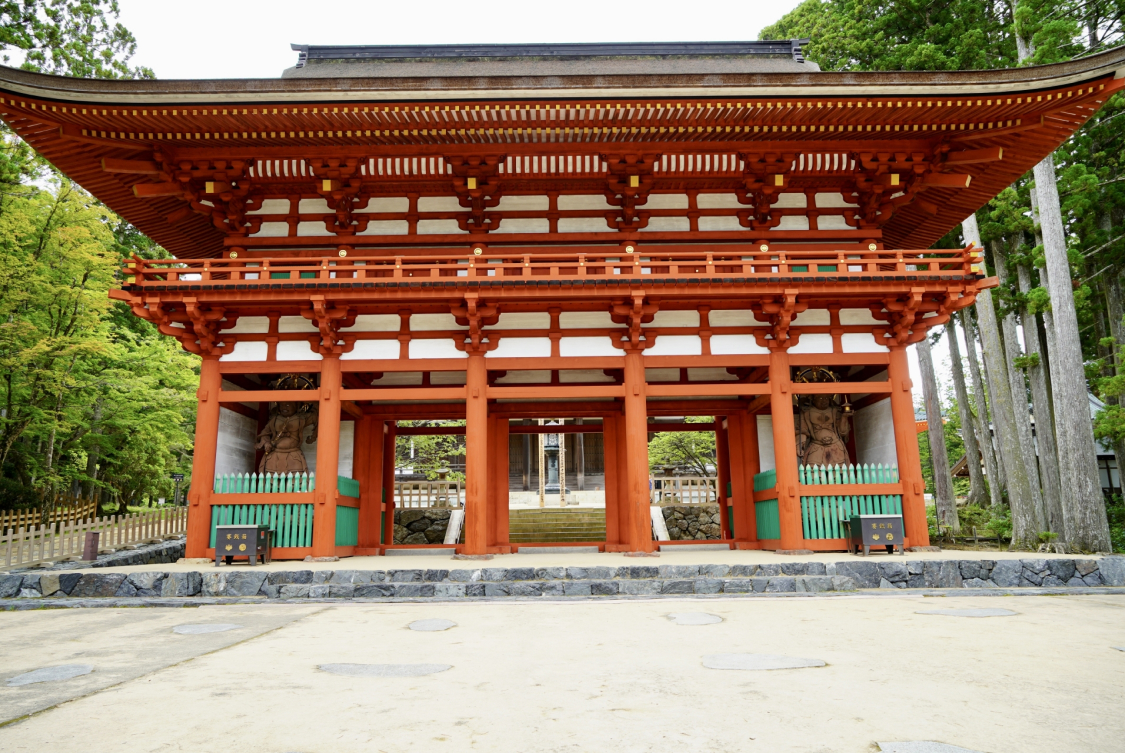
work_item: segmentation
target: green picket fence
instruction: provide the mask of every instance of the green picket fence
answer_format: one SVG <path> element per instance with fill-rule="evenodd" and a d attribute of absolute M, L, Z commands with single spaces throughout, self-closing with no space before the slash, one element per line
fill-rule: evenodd
<path fill-rule="evenodd" d="M 335 546 L 356 546 L 358 542 L 359 509 L 352 507 L 336 506 Z"/>
<path fill-rule="evenodd" d="M 774 499 L 754 502 L 757 537 L 760 540 L 772 540 L 780 538 L 780 526 L 778 502 L 776 496 Z M 753 487 L 755 492 L 774 489 L 777 485 L 776 470 L 772 469 L 756 474 L 753 479 Z"/>
<path fill-rule="evenodd" d="M 801 502 L 804 539 L 824 539 L 843 538 L 845 533 L 840 519 L 854 515 L 875 514 L 902 514 L 902 504 L 901 495 L 837 495 L 833 496 L 801 496 Z M 897 465 L 857 465 L 819 466 L 799 465 L 799 482 L 804 485 L 849 484 L 874 484 L 897 483 L 899 479 Z"/>
<path fill-rule="evenodd" d="M 315 473 L 283 473 L 250 473 L 224 474 L 216 476 L 214 493 L 288 493 L 313 491 L 315 487 Z"/>
<path fill-rule="evenodd" d="M 215 544 L 215 527 L 219 525 L 267 525 L 273 532 L 273 547 L 310 547 L 312 543 L 313 517 L 314 513 L 312 504 L 255 504 L 253 505 L 218 505 L 212 507 L 212 520 L 210 542 L 212 548 Z"/>
<path fill-rule="evenodd" d="M 315 472 L 303 473 L 290 473 L 285 474 L 273 473 L 252 473 L 222 474 L 215 478 L 214 493 L 301 493 L 315 490 Z M 339 475 L 337 479 L 339 493 L 344 496 L 358 498 L 360 493 L 359 481 Z"/>
<path fill-rule="evenodd" d="M 354 498 L 358 498 L 360 494 L 360 485 L 356 480 L 338 475 L 338 490 L 340 495 Z"/>

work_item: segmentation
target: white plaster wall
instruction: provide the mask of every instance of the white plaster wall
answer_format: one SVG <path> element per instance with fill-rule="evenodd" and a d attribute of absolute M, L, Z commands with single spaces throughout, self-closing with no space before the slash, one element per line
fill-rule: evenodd
<path fill-rule="evenodd" d="M 610 338 L 604 337 L 565 337 L 560 340 L 560 357 L 591 356 L 621 356 L 624 352 L 614 347 Z"/>
<path fill-rule="evenodd" d="M 788 349 L 790 354 L 824 354 L 833 352 L 833 340 L 831 335 L 826 333 L 802 333 L 797 344 Z"/>
<path fill-rule="evenodd" d="M 257 470 L 254 466 L 257 425 L 256 420 L 225 408 L 220 408 L 219 428 L 218 432 L 215 469 L 216 476 L 239 473 L 250 473 Z"/>
<path fill-rule="evenodd" d="M 712 355 L 769 354 L 768 348 L 759 345 L 755 337 L 751 335 L 712 335 L 710 342 Z"/>
<path fill-rule="evenodd" d="M 297 341 L 282 341 L 277 344 L 276 357 L 277 361 L 282 361 L 291 360 L 295 361 L 306 360 L 322 360 L 321 355 L 312 349 L 308 341 L 302 340 Z"/>
<path fill-rule="evenodd" d="M 845 326 L 852 325 L 886 325 L 887 323 L 876 320 L 868 308 L 856 308 L 852 309 L 842 309 L 840 312 L 840 323 Z"/>
<path fill-rule="evenodd" d="M 550 314 L 546 312 L 519 312 L 515 313 L 500 313 L 497 324 L 486 326 L 486 329 L 540 329 L 545 330 L 550 327 Z"/>
<path fill-rule="evenodd" d="M 670 310 L 668 311 L 659 311 L 655 313 L 653 321 L 647 326 L 658 327 L 697 327 L 701 324 L 698 311 L 684 310 Z"/>
<path fill-rule="evenodd" d="M 351 420 L 345 420 L 340 423 L 338 464 L 337 475 L 353 478 L 354 439 L 355 435 L 355 422 Z M 310 444 L 303 442 L 301 448 L 310 472 L 316 472 L 316 462 L 317 442 Z M 312 427 L 308 427 L 305 433 L 306 438 L 312 432 Z"/>
<path fill-rule="evenodd" d="M 549 358 L 551 354 L 551 340 L 547 338 L 510 338 L 502 337 L 495 349 L 486 353 L 486 358 Z"/>
<path fill-rule="evenodd" d="M 831 318 L 830 312 L 826 309 L 809 309 L 795 315 L 792 320 L 793 326 L 830 326 Z"/>
<path fill-rule="evenodd" d="M 697 196 L 697 206 L 701 209 L 724 208 L 743 208 L 746 206 L 739 202 L 736 194 L 720 194 L 702 193 Z"/>
<path fill-rule="evenodd" d="M 651 217 L 648 223 L 645 227 L 640 229 L 641 232 L 686 232 L 690 230 L 690 220 L 686 217 L 668 217 Z"/>
<path fill-rule="evenodd" d="M 766 326 L 769 322 L 759 321 L 751 310 L 743 309 L 733 309 L 731 310 L 714 310 L 710 312 L 708 320 L 711 327 L 739 327 Z"/>
<path fill-rule="evenodd" d="M 357 360 L 398 359 L 400 354 L 400 343 L 396 340 L 357 340 L 352 350 L 341 355 L 341 360 Z"/>
<path fill-rule="evenodd" d="M 895 438 L 890 399 L 885 399 L 856 411 L 853 425 L 857 459 L 858 464 L 898 464 L 895 442 Z"/>
<path fill-rule="evenodd" d="M 467 358 L 467 353 L 458 350 L 453 340 L 449 339 L 427 339 L 423 340 L 413 340 L 409 342 L 409 358 Z"/>
<path fill-rule="evenodd" d="M 700 337 L 692 335 L 686 336 L 675 336 L 664 335 L 657 337 L 654 345 L 645 351 L 646 355 L 657 356 L 700 355 L 702 351 L 702 341 Z"/>
<path fill-rule="evenodd" d="M 545 218 L 506 218 L 501 221 L 500 227 L 493 232 L 497 233 L 546 233 L 550 231 L 549 219 Z"/>
<path fill-rule="evenodd" d="M 877 342 L 873 333 L 844 333 L 841 337 L 841 345 L 843 353 L 857 353 L 890 352 L 887 347 Z"/>
<path fill-rule="evenodd" d="M 409 233 L 409 223 L 405 220 L 378 220 L 369 222 L 367 227 L 362 231 L 355 234 L 361 236 L 386 235 L 404 235 Z"/>
<path fill-rule="evenodd" d="M 608 203 L 602 194 L 595 195 L 566 195 L 558 197 L 558 208 L 561 210 L 590 210 L 613 209 L 615 208 Z"/>
<path fill-rule="evenodd" d="M 398 331 L 400 327 L 401 319 L 397 314 L 372 314 L 357 316 L 352 327 L 346 328 L 347 331 L 364 332 L 375 332 Z"/>
<path fill-rule="evenodd" d="M 409 327 L 411 331 L 439 331 L 468 329 L 468 327 L 459 325 L 452 314 L 415 314 L 410 317 Z"/>
<path fill-rule="evenodd" d="M 767 414 L 756 415 L 759 447 L 760 472 L 775 469 L 775 458 L 772 420 L 772 416 Z"/>
<path fill-rule="evenodd" d="M 594 311 L 592 312 L 561 312 L 559 319 L 560 329 L 576 328 L 580 329 L 587 328 L 619 328 L 626 327 L 626 323 L 614 323 L 608 311 L 602 312 Z"/>
<path fill-rule="evenodd" d="M 278 321 L 278 332 L 283 334 L 287 333 L 320 332 L 317 327 L 312 321 L 301 316 L 281 316 Z"/>
<path fill-rule="evenodd" d="M 223 330 L 224 334 L 228 333 L 233 334 L 266 334 L 269 330 L 269 317 L 239 317 L 234 327 Z"/>
<path fill-rule="evenodd" d="M 744 230 L 737 216 L 705 216 L 699 218 L 699 229 L 702 231 L 723 231 L 727 232 Z"/>
<path fill-rule="evenodd" d="M 246 362 L 255 361 L 266 361 L 268 353 L 268 345 L 266 342 L 254 341 L 243 341 L 234 343 L 234 347 L 231 352 L 220 357 L 220 361 L 242 361 Z"/>

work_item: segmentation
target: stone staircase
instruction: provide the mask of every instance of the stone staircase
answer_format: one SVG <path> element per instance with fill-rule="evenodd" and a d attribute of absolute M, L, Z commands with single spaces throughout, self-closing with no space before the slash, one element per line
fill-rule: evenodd
<path fill-rule="evenodd" d="M 545 542 L 599 542 L 606 539 L 605 508 L 542 508 L 540 509 L 513 509 L 509 511 L 509 541 L 514 544 L 521 544 Z"/>

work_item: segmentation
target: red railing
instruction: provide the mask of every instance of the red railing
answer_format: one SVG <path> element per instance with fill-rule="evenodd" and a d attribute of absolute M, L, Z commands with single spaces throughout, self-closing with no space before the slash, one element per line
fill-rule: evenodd
<path fill-rule="evenodd" d="M 523 253 L 504 250 L 482 250 L 482 254 L 432 254 L 401 256 L 350 256 L 346 258 L 257 257 L 198 260 L 134 260 L 122 271 L 133 284 L 181 282 L 316 280 L 376 280 L 432 278 L 528 278 L 575 279 L 646 275 L 660 276 L 697 275 L 767 279 L 772 276 L 804 276 L 936 274 L 970 275 L 979 260 L 971 249 L 908 251 L 881 250 L 867 251 L 835 251 L 811 250 L 751 251 L 737 249 L 719 251 L 639 250 L 630 254 L 620 247 L 607 250 L 557 251 Z"/>

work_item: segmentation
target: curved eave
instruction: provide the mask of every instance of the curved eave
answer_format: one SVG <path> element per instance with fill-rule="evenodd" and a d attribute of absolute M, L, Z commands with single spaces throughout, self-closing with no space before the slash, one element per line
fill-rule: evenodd
<path fill-rule="evenodd" d="M 1012 94 L 1071 85 L 1096 78 L 1125 76 L 1125 48 L 1053 65 L 983 71 L 920 72 L 839 72 L 635 76 L 537 76 L 389 78 L 310 78 L 169 80 L 104 80 L 71 78 L 36 73 L 0 66 L 0 89 L 14 94 L 77 104 L 112 104 L 134 106 L 171 104 L 295 103 L 469 99 L 668 97 L 822 97 L 955 96 L 970 90 L 976 95 Z"/>

